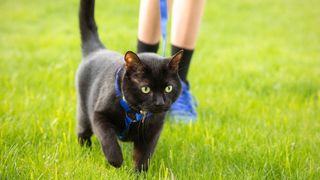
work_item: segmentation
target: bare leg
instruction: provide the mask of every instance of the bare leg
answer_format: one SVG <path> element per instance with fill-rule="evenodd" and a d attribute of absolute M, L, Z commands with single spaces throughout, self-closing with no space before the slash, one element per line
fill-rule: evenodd
<path fill-rule="evenodd" d="M 202 15 L 204 10 L 205 0 L 174 0 L 173 3 L 172 16 L 171 43 L 176 46 L 187 49 L 193 49 L 195 48 L 196 40 L 198 33 L 200 25 Z"/>
<path fill-rule="evenodd" d="M 172 18 L 171 41 L 171 53 L 172 55 L 183 49 L 184 51 L 182 58 L 179 64 L 179 70 L 178 72 L 181 79 L 184 83 L 183 90 L 182 94 L 171 108 L 170 114 L 174 119 L 183 120 L 186 122 L 195 121 L 197 116 L 195 107 L 197 107 L 195 103 L 192 99 L 189 90 L 189 85 L 187 76 L 195 46 L 198 33 L 200 26 L 201 18 L 204 10 L 205 0 L 174 0 L 172 10 Z"/>
<path fill-rule="evenodd" d="M 155 44 L 159 42 L 160 38 L 161 31 L 160 28 L 160 15 L 159 4 L 159 0 L 141 0 L 140 5 L 139 24 L 138 35 L 138 39 L 143 42 L 149 44 Z"/>
<path fill-rule="evenodd" d="M 205 0 L 174 0 L 173 5 L 172 13 L 171 47 L 171 53 L 172 55 L 183 49 L 184 53 L 180 62 L 179 67 L 179 75 L 182 81 L 187 82 L 187 78 L 188 72 L 196 42 L 202 16 L 204 10 Z"/>

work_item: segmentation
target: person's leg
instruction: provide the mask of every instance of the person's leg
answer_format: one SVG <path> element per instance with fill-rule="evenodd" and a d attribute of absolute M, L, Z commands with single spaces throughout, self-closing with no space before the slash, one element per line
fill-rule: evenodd
<path fill-rule="evenodd" d="M 184 50 L 184 54 L 180 62 L 179 69 L 179 74 L 181 79 L 185 82 L 187 82 L 187 75 L 189 68 L 190 63 L 195 46 L 198 33 L 200 26 L 201 19 L 204 10 L 205 0 L 174 0 L 172 10 L 172 18 L 171 41 L 171 50 L 172 55 L 182 49 Z"/>
<path fill-rule="evenodd" d="M 137 48 L 138 53 L 143 52 L 154 52 L 156 53 L 159 47 L 159 42 L 161 33 L 160 26 L 160 15 L 159 4 L 159 0 L 141 0 L 140 3 L 139 25 L 138 32 L 138 39 Z"/>
<path fill-rule="evenodd" d="M 182 49 L 184 50 L 182 58 L 179 65 L 179 75 L 182 81 L 182 92 L 177 101 L 171 106 L 170 113 L 173 118 L 187 122 L 196 120 L 197 115 L 195 109 L 196 103 L 194 99 L 189 90 L 189 84 L 187 80 L 187 76 L 191 60 L 195 46 L 197 37 L 204 8 L 205 0 L 174 0 L 173 4 L 172 13 L 171 45 L 171 51 L 172 55 Z"/>

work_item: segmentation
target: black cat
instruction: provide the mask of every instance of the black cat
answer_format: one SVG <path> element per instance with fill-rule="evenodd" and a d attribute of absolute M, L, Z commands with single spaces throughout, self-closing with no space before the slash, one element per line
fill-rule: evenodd
<path fill-rule="evenodd" d="M 174 101 L 178 98 L 181 90 L 181 86 L 179 77 L 177 73 L 178 65 L 182 55 L 182 50 L 170 58 L 165 58 L 152 53 L 148 53 L 136 54 L 130 51 L 123 55 L 105 48 L 99 38 L 94 18 L 94 0 L 81 0 L 80 11 L 79 13 L 83 60 L 78 69 L 76 79 L 78 99 L 77 108 L 77 127 L 78 139 L 80 144 L 90 146 L 91 142 L 90 138 L 94 132 L 100 142 L 105 156 L 109 163 L 115 167 L 120 167 L 123 162 L 123 156 L 118 142 L 118 138 L 123 141 L 129 141 L 134 143 L 134 154 L 135 168 L 139 171 L 148 169 L 148 162 L 156 146 L 163 125 L 166 112 Z"/>

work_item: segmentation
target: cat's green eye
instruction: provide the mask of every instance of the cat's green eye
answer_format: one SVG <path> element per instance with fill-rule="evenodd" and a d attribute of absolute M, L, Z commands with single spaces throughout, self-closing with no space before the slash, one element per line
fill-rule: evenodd
<path fill-rule="evenodd" d="M 170 93 L 171 92 L 173 88 L 172 85 L 168 85 L 167 87 L 166 85 L 165 92 Z"/>
<path fill-rule="evenodd" d="M 146 94 L 150 92 L 150 87 L 147 86 L 143 86 L 141 89 L 142 92 Z"/>

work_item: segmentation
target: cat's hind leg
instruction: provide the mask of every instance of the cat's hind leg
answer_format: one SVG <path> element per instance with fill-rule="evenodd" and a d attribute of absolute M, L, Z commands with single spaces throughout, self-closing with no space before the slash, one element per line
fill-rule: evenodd
<path fill-rule="evenodd" d="M 90 147 L 92 143 L 91 142 L 91 137 L 93 134 L 89 118 L 87 114 L 87 113 L 84 112 L 82 107 L 81 106 L 80 102 L 79 101 L 77 108 L 77 131 L 78 141 L 81 146 L 85 145 L 88 147 Z"/>

